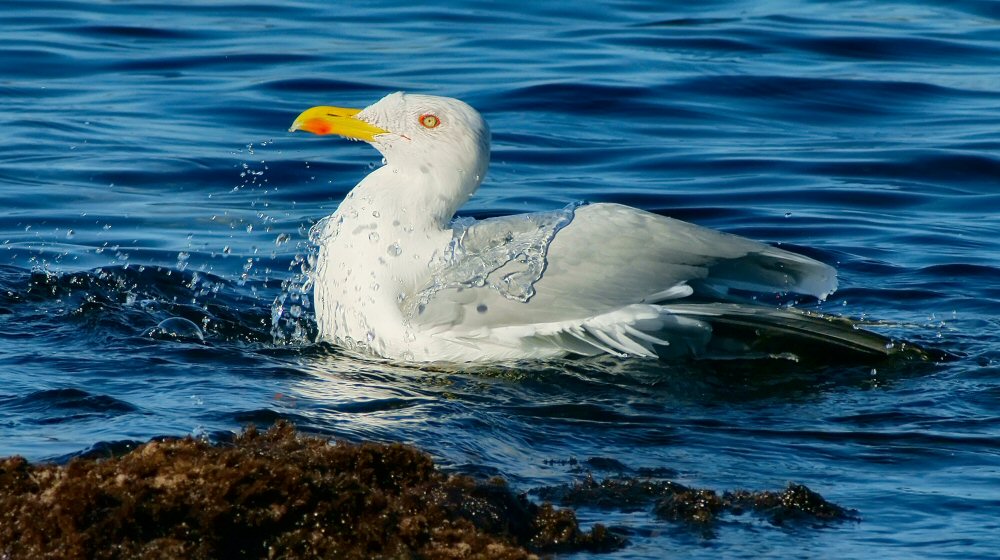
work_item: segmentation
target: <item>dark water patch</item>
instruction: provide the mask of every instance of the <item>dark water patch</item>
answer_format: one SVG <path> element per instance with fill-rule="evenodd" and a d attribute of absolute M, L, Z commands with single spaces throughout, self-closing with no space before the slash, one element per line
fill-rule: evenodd
<path fill-rule="evenodd" d="M 895 302 L 914 301 L 920 301 L 929 302 L 940 301 L 947 296 L 947 292 L 943 290 L 937 290 L 887 287 L 881 288 L 866 287 L 862 288 L 853 288 L 848 286 L 836 292 L 836 299 L 851 301 L 891 301 Z"/>
<path fill-rule="evenodd" d="M 411 407 L 422 405 L 423 399 L 413 399 L 393 398 L 391 399 L 374 399 L 365 401 L 361 400 L 349 402 L 333 407 L 325 408 L 334 413 L 359 414 L 370 414 L 382 412 L 404 410 Z"/>
<path fill-rule="evenodd" d="M 799 49 L 825 57 L 858 59 L 866 61 L 908 61 L 929 64 L 935 62 L 944 62 L 960 57 L 966 64 L 986 64 L 996 56 L 995 49 L 954 40 L 926 38 L 871 36 L 810 37 L 806 36 L 785 36 L 770 40 L 775 44 L 790 48 Z"/>
<path fill-rule="evenodd" d="M 211 38 L 213 34 L 193 29 L 185 29 L 131 25 L 71 25 L 73 26 L 57 27 L 52 29 L 58 31 L 64 31 L 97 39 L 117 38 L 143 40 L 162 41 L 168 42 L 190 40 L 203 40 Z"/>
<path fill-rule="evenodd" d="M 192 322 L 206 333 L 209 339 L 251 342 L 270 340 L 267 310 L 253 307 L 254 299 L 234 294 L 235 288 L 228 281 L 207 273 L 177 271 L 160 267 L 120 266 L 100 269 L 94 272 L 59 274 L 35 272 L 27 280 L 27 284 L 19 287 L 17 292 L 9 292 L 8 297 L 23 305 L 43 305 L 60 309 L 59 316 L 75 324 L 89 325 L 94 329 L 117 331 L 128 336 L 133 336 L 166 320 L 177 318 Z"/>
<path fill-rule="evenodd" d="M 963 185 L 996 185 L 996 177 L 1000 177 L 1000 158 L 985 154 L 955 153 L 945 153 L 934 151 L 920 151 L 899 155 L 889 160 L 879 160 L 863 162 L 818 162 L 811 164 L 809 173 L 837 177 L 880 177 L 924 183 L 943 183 Z"/>
<path fill-rule="evenodd" d="M 739 97 L 741 104 L 752 104 L 756 115 L 782 119 L 789 119 L 836 128 L 857 124 L 861 119 L 893 115 L 902 115 L 916 104 L 930 103 L 942 99 L 989 99 L 993 97 L 991 93 L 962 90 L 919 82 L 884 80 L 809 78 L 778 76 L 729 75 L 689 78 L 673 86 L 687 94 L 718 98 Z M 830 114 L 839 116 L 836 122 L 821 120 Z"/>
<path fill-rule="evenodd" d="M 656 36 L 638 36 L 632 35 L 624 37 L 616 41 L 630 46 L 646 49 L 661 49 L 665 51 L 687 51 L 698 52 L 702 57 L 706 53 L 723 54 L 732 56 L 747 55 L 761 55 L 774 52 L 772 47 L 754 42 L 730 37 L 705 37 L 691 36 L 686 34 L 681 36 L 662 37 Z"/>
<path fill-rule="evenodd" d="M 75 459 L 88 459 L 95 460 L 108 459 L 122 456 L 133 451 L 145 442 L 134 440 L 117 440 L 115 441 L 103 441 L 97 442 L 88 448 L 80 452 L 52 458 L 48 461 L 58 465 L 64 465 Z"/>
<path fill-rule="evenodd" d="M 339 93 L 349 93 L 353 95 L 359 92 L 369 93 L 378 90 L 376 86 L 353 81 L 339 80 L 315 76 L 266 81 L 258 87 L 263 90 L 282 93 L 289 92 L 298 93 L 319 94 L 325 98 L 333 99 Z M 369 101 L 374 102 L 374 99 Z"/>
<path fill-rule="evenodd" d="M 634 24 L 635 27 L 699 27 L 714 26 L 724 24 L 738 23 L 743 21 L 739 18 L 709 17 L 681 17 L 649 22 Z"/>
<path fill-rule="evenodd" d="M 919 273 L 923 275 L 952 278 L 964 282 L 968 282 L 970 278 L 977 278 L 989 281 L 996 281 L 1000 286 L 1000 266 L 990 266 L 960 263 L 952 263 L 950 264 L 944 264 L 928 266 L 921 269 Z"/>
<path fill-rule="evenodd" d="M 981 435 L 956 433 L 914 432 L 899 430 L 882 432 L 866 431 L 816 431 L 780 432 L 783 438 L 795 440 L 810 440 L 841 444 L 856 444 L 890 458 L 895 462 L 902 462 L 922 458 L 926 460 L 932 458 L 943 459 L 953 452 L 974 453 L 979 446 L 995 444 L 996 438 Z M 746 430 L 738 428 L 722 428 L 721 431 L 732 433 L 742 433 Z M 758 435 L 769 431 L 756 430 Z"/>
<path fill-rule="evenodd" d="M 35 392 L 25 396 L 14 399 L 9 405 L 18 406 L 24 408 L 57 409 L 65 409 L 89 412 L 127 413 L 137 411 L 136 407 L 129 403 L 104 395 L 95 395 L 79 389 L 68 388 L 64 389 L 55 389 Z"/>
<path fill-rule="evenodd" d="M 256 410 L 247 410 L 235 412 L 229 416 L 233 421 L 242 425 L 266 426 L 270 426 L 280 421 L 285 421 L 297 424 L 309 424 L 308 420 L 303 416 L 285 411 L 278 411 L 270 409 L 258 409 Z"/>
<path fill-rule="evenodd" d="M 639 87 L 601 85 L 590 83 L 550 83 L 530 86 L 506 92 L 492 101 L 493 110 L 511 111 L 530 107 L 533 112 L 579 114 L 630 115 L 643 110 L 656 110 L 662 107 L 648 96 L 652 95 L 648 89 Z"/>
<path fill-rule="evenodd" d="M 31 425 L 42 426 L 71 425 L 75 423 L 100 419 L 105 420 L 132 413 L 141 412 L 139 408 L 126 401 L 102 394 L 92 394 L 82 390 L 70 388 L 36 391 L 20 397 L 12 396 L 0 399 L 0 406 L 24 415 L 23 421 Z"/>
<path fill-rule="evenodd" d="M 941 419 L 941 417 L 924 414 L 912 411 L 900 411 L 865 412 L 848 416 L 834 417 L 828 417 L 826 420 L 830 422 L 848 424 L 859 427 L 870 428 L 881 426 L 890 426 L 911 425 L 915 423 L 922 423 Z"/>
<path fill-rule="evenodd" d="M 631 470 L 623 463 L 617 459 L 606 457 L 593 457 L 584 461 L 585 465 L 595 470 L 602 471 L 609 471 L 626 472 Z"/>

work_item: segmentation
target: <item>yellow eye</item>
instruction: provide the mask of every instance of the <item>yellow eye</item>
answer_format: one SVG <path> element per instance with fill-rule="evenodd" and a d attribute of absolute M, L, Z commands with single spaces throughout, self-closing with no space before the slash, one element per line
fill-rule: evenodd
<path fill-rule="evenodd" d="M 440 125 L 440 119 L 436 115 L 428 113 L 420 116 L 419 120 L 422 125 L 428 129 L 432 129 Z"/>

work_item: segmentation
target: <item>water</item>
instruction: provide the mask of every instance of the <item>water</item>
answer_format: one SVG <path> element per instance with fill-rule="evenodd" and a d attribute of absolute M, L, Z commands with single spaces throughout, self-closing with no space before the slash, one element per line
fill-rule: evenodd
<path fill-rule="evenodd" d="M 307 430 L 345 438 L 408 441 L 429 450 L 448 468 L 507 477 L 521 490 L 574 479 L 566 459 L 615 458 L 631 468 L 672 467 L 680 483 L 717 488 L 775 489 L 795 480 L 860 513 L 862 520 L 824 527 L 779 527 L 732 517 L 710 538 L 657 520 L 647 512 L 579 511 L 583 521 L 605 520 L 629 527 L 631 545 L 610 558 L 685 556 L 992 557 L 1000 544 L 1000 187 L 1000 4 L 986 1 L 804 2 L 611 3 L 574 5 L 457 3 L 442 9 L 387 3 L 170 2 L 6 1 L 0 14 L 0 206 L 0 454 L 62 459 L 99 443 L 221 431 L 288 418 Z M 483 112 L 494 131 L 493 165 L 484 186 L 462 213 L 478 218 L 532 210 L 555 210 L 577 200 L 620 202 L 785 246 L 839 266 L 842 288 L 819 309 L 888 322 L 887 331 L 965 354 L 958 362 L 921 367 L 709 367 L 607 358 L 491 367 L 410 369 L 354 357 L 325 345 L 285 343 L 272 337 L 271 303 L 281 295 L 306 318 L 310 309 L 294 286 L 308 252 L 307 233 L 380 158 L 365 144 L 284 132 L 300 110 L 318 104 L 361 107 L 399 89 L 461 97 Z M 294 321 L 293 341 L 310 335 L 310 325 Z"/>
<path fill-rule="evenodd" d="M 572 204 L 560 210 L 522 214 L 515 222 L 508 219 L 492 220 L 478 220 L 468 217 L 456 219 L 453 225 L 453 238 L 439 259 L 431 264 L 432 284 L 418 295 L 422 303 L 426 303 L 443 289 L 486 286 L 508 299 L 520 302 L 529 302 L 536 292 L 534 284 L 541 279 L 546 266 L 546 254 L 555 235 L 573 220 L 577 204 Z M 410 309 L 406 319 L 415 318 Z"/>

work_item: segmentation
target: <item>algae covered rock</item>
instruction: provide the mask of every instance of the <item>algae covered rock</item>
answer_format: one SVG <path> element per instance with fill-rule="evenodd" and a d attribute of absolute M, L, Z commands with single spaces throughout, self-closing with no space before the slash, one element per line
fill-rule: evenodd
<path fill-rule="evenodd" d="M 73 459 L 67 466 L 33 465 L 19 457 L 0 459 L 0 556 L 7 558 L 457 558 L 529 559 L 544 552 L 612 549 L 622 545 L 622 539 L 599 526 L 584 534 L 571 511 L 533 503 L 513 493 L 500 481 L 480 482 L 464 476 L 442 474 L 426 454 L 402 444 L 347 444 L 299 434 L 288 423 L 280 423 L 264 433 L 250 427 L 229 444 L 215 445 L 191 438 L 149 442 L 124 455 L 105 459 Z"/>

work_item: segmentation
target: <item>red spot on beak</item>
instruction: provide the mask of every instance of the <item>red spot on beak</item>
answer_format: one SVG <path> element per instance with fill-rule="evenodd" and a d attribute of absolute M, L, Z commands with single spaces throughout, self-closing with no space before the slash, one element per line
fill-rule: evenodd
<path fill-rule="evenodd" d="M 319 135 L 329 134 L 331 130 L 330 124 L 322 119 L 309 119 L 302 127 L 302 129 Z"/>

